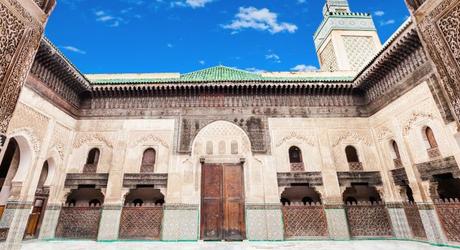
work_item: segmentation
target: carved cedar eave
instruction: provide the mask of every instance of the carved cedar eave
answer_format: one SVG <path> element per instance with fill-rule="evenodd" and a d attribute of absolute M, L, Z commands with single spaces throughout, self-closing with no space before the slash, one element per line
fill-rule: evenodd
<path fill-rule="evenodd" d="M 43 38 L 35 58 L 34 65 L 31 72 L 33 74 L 46 83 L 49 77 L 49 73 L 38 66 L 41 66 L 55 74 L 62 83 L 67 85 L 73 90 L 80 94 L 87 91 L 90 91 L 90 82 L 50 41 L 45 38 Z"/>
<path fill-rule="evenodd" d="M 460 170 L 454 156 L 452 156 L 445 158 L 431 161 L 418 164 L 416 164 L 416 168 L 419 170 L 420 176 L 423 181 L 435 181 L 435 176 L 445 174 L 452 174 L 454 178 L 460 178 Z"/>
<path fill-rule="evenodd" d="M 105 188 L 107 187 L 109 174 L 103 173 L 93 173 L 87 174 L 83 173 L 68 173 L 66 176 L 65 184 L 65 188 L 76 189 L 81 185 L 94 185 L 96 189 Z"/>
<path fill-rule="evenodd" d="M 353 184 L 358 183 L 363 184 L 367 184 L 371 186 L 379 186 L 383 185 L 383 183 L 381 175 L 379 171 L 346 171 L 342 172 L 337 172 L 337 176 L 339 181 L 340 186 L 350 186 Z"/>
<path fill-rule="evenodd" d="M 278 174 L 277 172 L 278 183 L 278 187 L 290 187 L 294 184 L 307 184 L 310 186 L 323 186 L 322 173 L 320 172 L 279 172 Z"/>
<path fill-rule="evenodd" d="M 131 189 L 135 189 L 138 185 L 153 185 L 155 189 L 156 188 L 166 188 L 167 186 L 168 174 L 148 173 L 126 173 L 128 174 L 124 174 L 123 183 L 123 187 Z"/>
<path fill-rule="evenodd" d="M 415 26 L 410 19 L 400 30 L 395 33 L 393 37 L 388 41 L 384 47 L 358 74 L 354 81 L 355 87 L 368 90 L 381 79 L 386 77 L 402 62 L 413 54 L 413 52 L 422 47 L 420 39 L 418 36 Z M 421 65 L 425 59 L 418 57 L 411 58 L 414 60 L 417 66 Z M 395 72 L 398 77 L 407 72 Z"/>
<path fill-rule="evenodd" d="M 404 186 L 409 184 L 409 182 L 407 174 L 404 168 L 398 168 L 396 169 L 390 170 L 391 174 L 393 178 L 394 183 L 399 186 Z"/>
<path fill-rule="evenodd" d="M 298 82 L 300 81 L 285 82 L 255 81 L 249 80 L 251 81 L 236 81 L 206 82 L 202 83 L 192 82 L 166 83 L 118 84 L 114 85 L 110 84 L 106 85 L 92 85 L 92 92 L 102 96 L 105 94 L 133 94 L 138 93 L 143 94 L 147 91 L 169 91 L 172 93 L 176 92 L 179 94 L 184 91 L 195 90 L 219 91 L 220 90 L 241 90 L 245 91 L 260 90 L 293 90 L 306 89 L 320 93 L 351 93 L 353 90 L 353 85 L 348 82 Z"/>

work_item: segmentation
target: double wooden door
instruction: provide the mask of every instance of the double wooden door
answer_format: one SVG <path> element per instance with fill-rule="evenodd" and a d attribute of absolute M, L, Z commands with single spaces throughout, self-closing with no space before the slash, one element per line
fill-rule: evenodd
<path fill-rule="evenodd" d="M 243 174 L 243 169 L 241 164 L 203 164 L 202 169 L 202 184 L 201 207 L 201 240 L 221 240 L 236 241 L 245 239 L 244 197 Z"/>

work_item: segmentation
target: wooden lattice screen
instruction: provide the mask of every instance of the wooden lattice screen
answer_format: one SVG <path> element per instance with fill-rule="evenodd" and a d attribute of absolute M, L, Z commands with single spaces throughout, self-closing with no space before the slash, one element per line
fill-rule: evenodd
<path fill-rule="evenodd" d="M 100 219 L 101 215 L 101 207 L 63 207 L 60 214 L 56 231 L 56 238 L 81 239 L 97 239 L 98 232 Z"/>
<path fill-rule="evenodd" d="M 282 207 L 284 225 L 285 229 L 285 235 L 286 239 L 296 239 L 318 237 L 327 237 L 328 235 L 327 219 L 326 218 L 324 209 L 322 205 L 305 205 L 302 203 L 295 203 L 290 205 L 286 205 Z"/>
<path fill-rule="evenodd" d="M 427 238 L 422 221 L 419 210 L 417 204 L 410 202 L 412 203 L 404 203 L 404 210 L 410 227 L 413 235 L 416 239 L 426 240 Z"/>
<path fill-rule="evenodd" d="M 122 211 L 121 219 L 120 224 L 119 237 L 122 239 L 134 239 L 155 240 L 159 240 L 160 238 L 162 218 L 163 218 L 163 206 L 143 206 L 141 207 L 124 207 Z"/>
<path fill-rule="evenodd" d="M 460 204 L 459 200 L 448 200 L 444 201 L 436 201 L 435 205 L 436 209 L 438 215 L 446 236 L 449 241 L 460 242 Z"/>
<path fill-rule="evenodd" d="M 388 212 L 384 204 L 380 203 L 360 202 L 361 203 L 347 204 L 346 207 L 346 211 L 351 237 L 392 237 L 392 230 Z"/>

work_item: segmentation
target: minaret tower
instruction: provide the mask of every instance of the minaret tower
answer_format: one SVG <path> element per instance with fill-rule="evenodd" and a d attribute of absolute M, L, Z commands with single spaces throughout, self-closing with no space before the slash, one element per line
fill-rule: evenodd
<path fill-rule="evenodd" d="M 327 0 L 323 10 L 324 19 L 314 36 L 314 40 L 322 71 L 358 71 L 383 47 L 378 36 L 374 23 L 370 14 L 362 13 L 356 13 L 351 11 L 347 0 Z"/>

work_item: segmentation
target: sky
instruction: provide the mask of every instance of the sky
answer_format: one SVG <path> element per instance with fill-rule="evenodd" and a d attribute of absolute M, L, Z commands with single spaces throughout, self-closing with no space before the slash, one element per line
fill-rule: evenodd
<path fill-rule="evenodd" d="M 312 36 L 323 19 L 322 10 L 325 0 L 140 0 L 57 0 L 58 4 L 49 20 L 45 34 L 83 73 L 141 73 L 174 72 L 185 73 L 218 65 L 224 65 L 255 72 L 264 71 L 303 71 L 319 68 Z M 352 11 L 371 13 L 383 44 L 409 16 L 408 12 L 403 0 L 349 0 Z"/>

